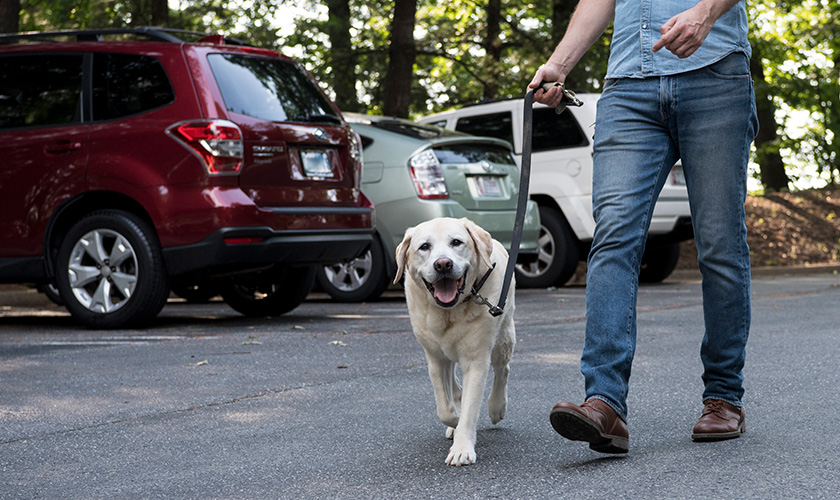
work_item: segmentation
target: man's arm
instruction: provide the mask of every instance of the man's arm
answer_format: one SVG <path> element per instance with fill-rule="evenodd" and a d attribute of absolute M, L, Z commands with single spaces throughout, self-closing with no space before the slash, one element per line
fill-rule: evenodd
<path fill-rule="evenodd" d="M 653 52 L 665 48 L 680 58 L 686 58 L 695 52 L 703 43 L 715 22 L 741 0 L 702 0 L 693 7 L 673 17 L 661 27 L 660 32 L 662 36 L 658 42 L 652 47 Z"/>
<path fill-rule="evenodd" d="M 529 88 L 537 88 L 541 82 L 563 82 L 569 73 L 583 55 L 605 30 L 613 20 L 615 13 L 615 0 L 580 0 L 573 14 L 566 32 L 545 65 L 540 68 L 529 85 Z M 541 89 L 536 90 L 534 100 L 550 106 L 557 106 L 562 99 L 562 93 L 559 89 L 555 88 L 547 92 Z"/>

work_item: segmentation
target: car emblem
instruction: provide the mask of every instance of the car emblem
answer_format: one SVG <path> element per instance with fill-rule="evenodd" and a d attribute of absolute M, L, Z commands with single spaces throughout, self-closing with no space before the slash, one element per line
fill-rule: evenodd
<path fill-rule="evenodd" d="M 490 163 L 484 160 L 481 164 L 482 167 L 486 172 L 491 173 L 494 171 L 494 166 Z"/>
<path fill-rule="evenodd" d="M 327 142 L 328 140 L 328 136 L 324 129 L 318 128 L 316 128 L 313 132 L 314 137 L 323 142 Z"/>

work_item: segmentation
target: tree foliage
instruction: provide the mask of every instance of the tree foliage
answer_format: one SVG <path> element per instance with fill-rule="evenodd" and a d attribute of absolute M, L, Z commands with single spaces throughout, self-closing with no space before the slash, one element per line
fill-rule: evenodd
<path fill-rule="evenodd" d="M 164 10 L 165 0 L 20 0 L 20 30 L 156 25 L 201 31 L 216 31 L 254 44 L 279 49 L 299 59 L 324 85 L 344 110 L 381 113 L 386 109 L 415 116 L 488 99 L 522 96 L 530 79 L 560 39 L 578 0 L 554 0 L 547 4 L 523 0 L 182 0 Z M 784 189 L 790 180 L 795 185 L 840 184 L 840 7 L 835 0 L 748 0 L 751 28 L 751 41 L 756 53 L 752 62 L 764 133 L 757 141 L 754 159 L 762 165 L 756 174 L 770 190 Z M 605 73 L 611 33 L 607 32 L 587 53 L 568 78 L 567 84 L 578 90 L 599 91 Z M 395 5 L 415 5 L 413 36 L 396 36 L 394 26 Z M 293 33 L 281 36 L 278 29 L 286 20 L 278 18 L 281 6 L 293 5 L 309 13 L 295 18 Z M 409 82 L 392 75 L 406 75 L 406 69 L 394 73 L 401 62 L 410 68 Z M 11 4 L 13 12 L 18 0 L 0 0 L 4 9 Z M 3 26 L 14 26 L 13 19 L 3 19 Z M 406 61 L 410 56 L 412 38 L 414 61 Z"/>

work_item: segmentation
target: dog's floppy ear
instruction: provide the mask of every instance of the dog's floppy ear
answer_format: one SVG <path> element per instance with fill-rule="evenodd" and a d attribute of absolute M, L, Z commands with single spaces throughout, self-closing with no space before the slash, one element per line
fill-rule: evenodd
<path fill-rule="evenodd" d="M 470 220 L 465 218 L 463 219 L 464 225 L 475 245 L 478 255 L 487 267 L 492 267 L 491 258 L 493 247 L 492 237 L 489 232 L 488 232 Z"/>
<path fill-rule="evenodd" d="M 396 284 L 401 280 L 405 267 L 406 261 L 408 257 L 408 252 L 410 245 L 414 227 L 407 229 L 403 239 L 396 249 L 396 258 L 397 268 L 393 283 Z"/>

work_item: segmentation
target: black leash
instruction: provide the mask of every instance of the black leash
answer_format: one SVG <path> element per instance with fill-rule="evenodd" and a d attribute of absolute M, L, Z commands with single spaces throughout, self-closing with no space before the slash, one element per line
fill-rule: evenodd
<path fill-rule="evenodd" d="M 517 209 L 508 260 L 498 305 L 494 306 L 478 294 L 478 290 L 474 287 L 473 294 L 477 297 L 475 302 L 489 306 L 489 313 L 495 317 L 500 316 L 503 312 L 518 256 L 527 205 L 529 197 L 529 184 L 531 165 L 531 161 L 533 122 L 533 100 L 536 89 L 530 89 L 524 97 L 523 124 L 523 141 L 519 191 L 518 196 Z M 560 86 L 563 93 L 563 100 L 556 110 L 558 114 L 563 112 L 567 105 L 581 106 L 583 102 L 578 99 L 573 92 L 566 90 L 561 82 L 542 83 L 541 88 L 547 91 L 556 86 Z"/>

